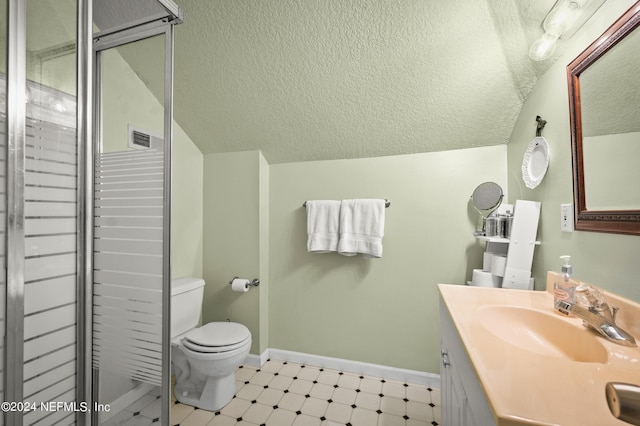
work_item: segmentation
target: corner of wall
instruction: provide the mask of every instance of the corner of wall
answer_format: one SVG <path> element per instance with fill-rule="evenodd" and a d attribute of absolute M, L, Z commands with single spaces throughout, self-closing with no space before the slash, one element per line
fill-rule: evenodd
<path fill-rule="evenodd" d="M 259 311 L 260 309 L 259 322 L 260 335 L 259 342 L 259 353 L 262 353 L 269 348 L 269 289 L 270 285 L 269 278 L 269 262 L 270 218 L 269 216 L 270 206 L 269 202 L 270 198 L 269 187 L 270 189 L 270 166 L 260 151 L 259 153 L 259 196 L 260 200 L 259 207 L 259 275 L 261 282 L 259 290 L 260 295 L 259 302 Z"/>
<path fill-rule="evenodd" d="M 204 157 L 202 153 L 179 125 L 175 124 L 174 129 L 174 137 L 172 185 L 172 278 L 187 277 L 202 277 L 203 269 L 203 163 Z"/>
<path fill-rule="evenodd" d="M 253 341 L 251 353 L 261 353 L 268 343 L 267 324 L 267 306 L 269 282 L 268 275 L 268 227 L 268 165 L 259 150 L 218 154 L 207 154 L 204 158 L 204 237 L 203 250 L 205 260 L 203 274 L 206 283 L 203 307 L 203 322 L 230 320 L 244 324 L 251 330 Z M 260 287 L 254 287 L 245 293 L 232 292 L 227 283 L 235 276 L 251 279 L 260 278 Z"/>

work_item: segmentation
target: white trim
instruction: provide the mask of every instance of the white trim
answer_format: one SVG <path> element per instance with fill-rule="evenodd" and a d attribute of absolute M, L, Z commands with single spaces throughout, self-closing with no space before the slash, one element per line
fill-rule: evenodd
<path fill-rule="evenodd" d="M 140 383 L 139 385 L 125 394 L 120 396 L 109 404 L 109 410 L 100 412 L 100 421 L 105 422 L 115 415 L 119 413 L 155 388 L 157 387 L 147 383 Z"/>
<path fill-rule="evenodd" d="M 341 371 L 401 381 L 407 383 L 436 387 L 440 388 L 440 375 L 436 374 L 376 364 L 310 354 L 270 348 L 264 351 L 262 355 L 249 355 L 245 364 L 255 366 L 254 363 L 261 362 L 260 367 L 268 359 L 272 359 L 298 363 L 306 365 L 329 368 Z"/>
<path fill-rule="evenodd" d="M 249 354 L 243 364 L 246 365 L 255 367 L 259 368 L 266 363 L 270 356 L 270 349 L 266 349 L 263 353 L 259 355 Z"/>

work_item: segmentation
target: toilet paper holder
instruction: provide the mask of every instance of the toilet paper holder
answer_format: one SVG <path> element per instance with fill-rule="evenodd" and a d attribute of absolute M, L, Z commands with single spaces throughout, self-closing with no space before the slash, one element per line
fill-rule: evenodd
<path fill-rule="evenodd" d="M 260 280 L 257 278 L 255 278 L 247 284 L 250 286 L 256 287 L 260 285 Z M 234 280 L 240 278 L 237 276 L 228 282 L 230 286 L 232 284 Z"/>

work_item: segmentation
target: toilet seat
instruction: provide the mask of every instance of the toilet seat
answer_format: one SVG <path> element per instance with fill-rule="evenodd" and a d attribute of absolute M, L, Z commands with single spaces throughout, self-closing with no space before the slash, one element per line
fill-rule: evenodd
<path fill-rule="evenodd" d="M 205 353 L 217 353 L 233 351 L 246 345 L 251 340 L 251 334 L 247 327 L 239 323 L 227 322 L 212 322 L 187 332 L 182 341 L 184 347 L 196 352 Z"/>

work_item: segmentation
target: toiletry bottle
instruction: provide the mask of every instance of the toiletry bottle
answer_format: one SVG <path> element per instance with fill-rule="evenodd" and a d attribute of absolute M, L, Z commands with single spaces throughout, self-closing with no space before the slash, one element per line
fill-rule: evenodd
<path fill-rule="evenodd" d="M 559 257 L 563 260 L 562 271 L 562 276 L 554 284 L 554 306 L 557 301 L 561 300 L 573 304 L 575 303 L 574 291 L 576 284 L 571 278 L 572 274 L 572 267 L 570 264 L 570 256 L 566 255 Z"/>
<path fill-rule="evenodd" d="M 504 225 L 504 238 L 510 239 L 512 226 L 513 222 L 513 214 L 510 210 L 506 210 L 506 217 Z"/>

